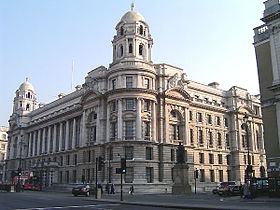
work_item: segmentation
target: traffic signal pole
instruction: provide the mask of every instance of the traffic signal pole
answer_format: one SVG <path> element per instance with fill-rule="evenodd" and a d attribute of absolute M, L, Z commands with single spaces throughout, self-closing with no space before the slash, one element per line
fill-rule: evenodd
<path fill-rule="evenodd" d="M 124 173 L 121 173 L 121 196 L 120 201 L 123 201 L 123 182 L 122 179 L 123 181 L 122 174 Z"/>
<path fill-rule="evenodd" d="M 95 176 L 96 174 L 95 184 L 96 186 L 95 197 L 97 200 L 97 196 L 98 186 L 97 187 L 98 180 L 97 182 L 98 174 L 98 158 L 96 158 L 96 171 L 95 169 L 96 173 Z"/>

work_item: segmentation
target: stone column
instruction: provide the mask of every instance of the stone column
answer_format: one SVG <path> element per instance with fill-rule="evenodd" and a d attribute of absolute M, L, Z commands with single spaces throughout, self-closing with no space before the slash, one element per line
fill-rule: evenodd
<path fill-rule="evenodd" d="M 54 129 L 53 136 L 53 153 L 57 152 L 56 151 L 57 137 L 57 124 L 54 124 L 54 128 L 52 129 Z"/>
<path fill-rule="evenodd" d="M 73 129 L 72 144 L 72 150 L 76 149 L 75 148 L 76 136 L 76 118 L 74 118 L 73 121 Z"/>
<path fill-rule="evenodd" d="M 37 141 L 36 136 L 37 138 L 36 132 L 38 131 L 33 131 L 33 153 L 32 151 L 34 157 L 36 153 L 35 154 L 36 146 L 36 139 Z"/>
<path fill-rule="evenodd" d="M 119 139 L 117 140 L 122 140 L 123 135 L 122 133 L 123 129 L 123 125 L 121 124 L 123 124 L 122 119 L 122 99 L 119 99 L 118 102 L 118 133 L 117 131 L 118 135 L 117 138 Z"/>
<path fill-rule="evenodd" d="M 151 124 L 152 130 L 152 141 L 156 142 L 157 140 L 157 134 L 156 136 L 157 132 L 156 121 L 157 121 L 156 114 L 156 102 L 153 101 L 152 104 L 152 126 Z"/>
<path fill-rule="evenodd" d="M 42 154 L 46 153 L 45 152 L 45 146 L 46 148 L 45 142 L 46 132 L 46 128 L 42 128 L 42 134 L 43 132 L 42 139 Z"/>
<path fill-rule="evenodd" d="M 141 136 L 142 132 L 140 131 L 142 131 L 141 127 L 142 128 L 141 111 L 141 100 L 142 99 L 138 98 L 136 100 L 136 140 L 141 140 L 142 134 Z"/>
<path fill-rule="evenodd" d="M 42 130 L 40 129 L 38 130 L 37 141 L 37 155 L 40 155 L 41 153 L 40 149 L 41 147 L 41 134 Z"/>
<path fill-rule="evenodd" d="M 100 141 L 100 133 L 101 129 L 100 116 L 101 112 L 98 110 L 100 110 L 98 105 L 96 108 L 97 117 L 96 122 L 96 142 L 99 143 Z"/>
<path fill-rule="evenodd" d="M 184 141 L 183 145 L 190 145 L 190 141 L 189 130 L 189 125 L 188 121 L 189 117 L 188 114 L 189 116 L 188 108 L 185 107 L 184 111 L 185 110 L 184 116 L 185 120 L 185 126 L 183 127 L 185 127 L 184 131 L 185 129 Z M 205 138 L 206 140 L 207 142 L 207 138 Z M 204 137 L 207 137 L 207 133 L 206 136 Z"/>
<path fill-rule="evenodd" d="M 106 142 L 109 142 L 110 140 L 110 106 L 108 102 L 107 104 L 107 110 L 106 125 Z"/>
<path fill-rule="evenodd" d="M 62 151 L 62 147 L 63 139 L 62 140 L 63 136 L 63 122 L 61 122 L 60 125 L 59 141 L 59 152 Z"/>
<path fill-rule="evenodd" d="M 164 109 L 164 113 L 163 111 L 164 115 L 163 132 L 163 142 L 165 143 L 169 142 L 168 143 L 170 142 L 169 129 L 169 117 L 167 104 L 165 102 Z"/>
<path fill-rule="evenodd" d="M 69 129 L 70 124 L 68 119 L 66 122 L 65 140 L 65 151 L 69 149 L 68 146 L 69 148 L 69 131 L 70 127 Z"/>
<path fill-rule="evenodd" d="M 49 154 L 53 151 L 51 151 L 51 146 L 53 143 L 53 137 L 51 140 L 51 134 L 52 128 L 51 130 L 52 126 L 48 126 L 48 138 L 47 143 L 48 141 L 48 145 L 47 149 L 48 147 L 47 151 L 48 149 L 47 153 Z"/>
<path fill-rule="evenodd" d="M 31 154 L 32 150 L 31 147 L 32 149 L 32 140 L 33 142 L 32 136 L 33 132 L 30 132 L 29 139 L 29 146 L 28 153 L 28 157 L 31 157 L 32 156 L 32 152 Z"/>
<path fill-rule="evenodd" d="M 81 139 L 80 137 L 81 142 L 81 146 L 85 146 L 87 141 L 87 137 L 86 139 L 87 134 L 86 131 L 87 133 L 86 128 L 86 111 L 84 110 L 82 115 L 81 124 L 81 134 L 80 132 Z"/>

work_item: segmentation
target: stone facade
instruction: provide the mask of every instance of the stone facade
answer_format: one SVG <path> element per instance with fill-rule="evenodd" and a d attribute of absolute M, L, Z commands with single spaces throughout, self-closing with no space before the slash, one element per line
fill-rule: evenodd
<path fill-rule="evenodd" d="M 3 182 L 4 180 L 5 166 L 5 162 L 7 150 L 8 144 L 8 127 L 2 126 L 0 128 L 0 182 Z"/>
<path fill-rule="evenodd" d="M 265 147 L 267 154 L 268 172 L 269 176 L 280 176 L 280 99 L 280 28 L 280 5 L 279 0 L 269 0 L 264 2 L 265 8 L 262 20 L 265 24 L 254 29 L 255 33 L 254 39 L 254 43 L 257 61 L 259 80 L 261 95 L 261 102 L 264 125 Z"/>
<path fill-rule="evenodd" d="M 127 157 L 127 172 L 124 178 L 124 188 L 128 189 L 133 183 L 135 192 L 171 192 L 173 182 L 172 169 L 176 162 L 176 150 L 180 141 L 186 150 L 187 158 L 189 183 L 193 188 L 194 178 L 194 169 L 199 169 L 198 189 L 208 190 L 219 182 L 229 180 L 244 181 L 244 176 L 248 151 L 245 139 L 245 132 L 241 127 L 245 113 L 249 116 L 250 146 L 249 150 L 255 176 L 260 177 L 260 168 L 266 168 L 266 163 L 263 139 L 263 128 L 259 97 L 251 95 L 243 88 L 233 87 L 226 91 L 218 88 L 219 84 L 215 82 L 208 85 L 189 80 L 183 69 L 167 64 L 152 64 L 152 48 L 153 42 L 148 25 L 142 15 L 134 10 L 133 4 L 131 10 L 124 15 L 116 26 L 116 34 L 113 39 L 113 61 L 108 68 L 101 66 L 89 72 L 82 86 L 77 86 L 75 91 L 66 95 L 60 95 L 59 99 L 35 109 L 36 101 L 35 92 L 31 84 L 27 81 L 17 90 L 14 102 L 14 110 L 10 120 L 7 173 L 20 167 L 27 170 L 44 170 L 44 184 L 49 185 L 56 183 L 81 183 L 83 174 L 87 183 L 95 183 L 96 165 L 96 158 L 100 156 L 104 158 L 105 162 L 104 168 L 98 172 L 98 182 L 103 184 L 114 183 L 118 192 L 120 181 L 120 175 L 115 173 L 120 166 L 120 157 Z M 25 109 L 28 102 L 29 110 Z"/>

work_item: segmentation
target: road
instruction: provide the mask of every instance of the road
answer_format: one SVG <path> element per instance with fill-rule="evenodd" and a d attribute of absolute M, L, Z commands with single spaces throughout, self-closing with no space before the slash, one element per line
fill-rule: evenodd
<path fill-rule="evenodd" d="M 116 204 L 104 202 L 100 202 L 94 201 L 94 196 L 87 197 L 81 196 L 75 197 L 70 194 L 72 193 L 42 192 L 24 191 L 26 192 L 14 193 L 0 192 L 0 210 L 22 209 L 38 209 L 42 210 L 55 209 L 97 209 L 101 210 L 118 209 L 136 210 L 139 209 L 143 210 L 150 209 L 154 210 L 159 209 L 169 209 L 167 208 L 163 208 L 144 206 L 140 206 L 120 204 Z"/>

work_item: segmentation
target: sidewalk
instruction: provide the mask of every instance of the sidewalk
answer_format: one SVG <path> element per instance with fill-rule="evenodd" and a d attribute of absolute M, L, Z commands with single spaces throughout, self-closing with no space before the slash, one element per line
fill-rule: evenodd
<path fill-rule="evenodd" d="M 116 203 L 135 205 L 147 206 L 160 207 L 175 208 L 184 209 L 275 209 L 279 209 L 280 203 L 280 198 L 259 197 L 252 200 L 248 200 L 242 199 L 238 196 L 228 197 L 221 197 L 210 193 L 196 194 L 179 195 L 165 194 L 136 194 L 132 195 L 126 194 L 123 195 L 123 201 L 120 201 L 120 194 L 103 194 L 101 199 L 96 199 L 91 196 L 90 200 L 103 202 Z"/>

